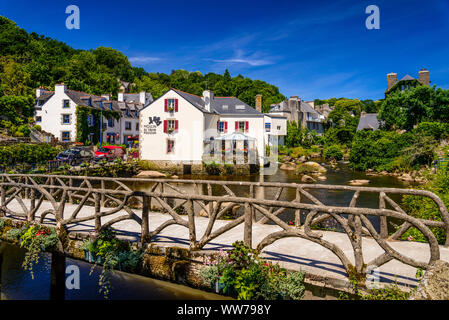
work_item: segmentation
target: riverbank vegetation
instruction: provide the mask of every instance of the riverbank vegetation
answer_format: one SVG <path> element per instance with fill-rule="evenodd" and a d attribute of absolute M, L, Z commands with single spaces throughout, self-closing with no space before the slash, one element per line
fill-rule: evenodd
<path fill-rule="evenodd" d="M 0 146 L 0 166 L 8 166 L 25 163 L 29 164 L 33 164 L 44 163 L 49 160 L 53 160 L 55 157 L 62 149 L 51 145 L 46 143 L 32 144 L 20 143 L 6 146 Z"/>
<path fill-rule="evenodd" d="M 262 299 L 269 300 L 284 299 L 299 300 L 303 298 L 305 290 L 304 283 L 304 272 L 300 271 L 289 273 L 278 265 L 264 260 L 259 257 L 256 251 L 250 248 L 240 241 L 236 241 L 233 245 L 232 251 L 221 251 L 212 258 L 206 260 L 206 266 L 200 270 L 200 275 L 203 279 L 206 285 L 210 285 L 216 292 L 222 293 L 236 297 L 240 300 L 258 300 Z"/>

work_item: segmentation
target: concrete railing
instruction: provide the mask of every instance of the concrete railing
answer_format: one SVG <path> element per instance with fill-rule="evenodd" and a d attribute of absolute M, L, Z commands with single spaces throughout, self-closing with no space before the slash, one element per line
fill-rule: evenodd
<path fill-rule="evenodd" d="M 282 229 L 268 234 L 256 245 L 259 251 L 278 240 L 287 237 L 298 237 L 318 244 L 330 250 L 338 257 L 348 274 L 365 274 L 366 269 L 373 266 L 378 267 L 392 260 L 397 260 L 415 267 L 425 269 L 433 262 L 440 258 L 440 249 L 436 238 L 430 228 L 441 228 L 446 235 L 446 246 L 449 246 L 449 215 L 446 207 L 439 197 L 425 190 L 288 183 L 192 180 L 77 177 L 78 176 L 0 174 L 0 214 L 8 217 L 43 223 L 48 215 L 53 216 L 59 233 L 66 234 L 68 227 L 92 220 L 97 232 L 125 220 L 133 220 L 140 225 L 140 240 L 144 245 L 170 225 L 179 225 L 188 229 L 191 250 L 199 250 L 214 239 L 239 225 L 244 224 L 242 239 L 247 245 L 252 246 L 253 223 L 272 223 Z M 388 242 L 400 239 L 409 228 L 416 228 L 427 238 L 430 252 L 429 261 L 416 261 L 395 250 Z M 409 215 L 392 199 L 390 195 L 408 195 L 429 198 L 435 203 L 443 221 L 419 219 Z M 332 218 L 347 235 L 353 250 L 354 264 L 345 252 L 334 243 L 324 239 L 322 233 L 312 228 Z M 354 193 L 348 206 L 326 205 L 311 193 L 337 191 Z M 362 237 L 372 237 L 383 250 L 382 254 L 367 262 L 362 252 Z M 149 232 L 149 213 L 155 206 L 172 217 Z M 380 208 L 357 207 L 357 203 L 361 193 L 377 194 Z M 195 227 L 195 220 L 201 210 L 209 219 L 203 235 L 198 239 Z M 221 227 L 214 230 L 215 222 L 234 208 L 242 212 Z M 294 210 L 295 222 L 291 225 L 278 217 L 287 210 Z M 403 222 L 394 234 L 388 234 L 388 219 Z M 129 185 L 144 182 L 149 185 L 146 191 L 135 191 Z M 83 207 L 91 208 L 89 215 L 79 215 Z M 380 228 L 373 226 L 372 217 L 379 217 Z M 51 203 L 51 209 L 41 209 L 43 202 Z M 67 202 L 76 206 L 71 211 L 65 210 Z M 102 217 L 113 216 L 108 222 L 102 224 Z M 305 220 L 301 222 L 301 215 L 305 215 Z M 269 188 L 274 192 L 266 192 Z"/>

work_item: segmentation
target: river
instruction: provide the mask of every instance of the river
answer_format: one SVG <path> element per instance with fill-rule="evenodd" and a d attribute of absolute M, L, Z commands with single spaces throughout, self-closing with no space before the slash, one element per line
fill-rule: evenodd
<path fill-rule="evenodd" d="M 0 282 L 1 294 L 1 299 L 20 299 L 45 300 L 50 298 L 50 272 L 51 258 L 49 254 L 43 254 L 38 265 L 34 266 L 34 281 L 31 277 L 30 273 L 23 270 L 21 266 L 25 252 L 21 248 L 4 243 L 0 243 L 0 251 L 3 255 L 3 262 Z M 189 287 L 149 278 L 120 272 L 114 272 L 111 282 L 113 288 L 109 295 L 110 299 L 117 300 L 137 299 L 160 300 L 168 299 L 173 300 L 179 299 L 188 300 L 221 299 L 225 297 L 210 293 L 201 291 Z M 346 163 L 340 162 L 337 169 L 332 169 L 328 167 L 327 180 L 318 182 L 322 184 L 333 185 L 348 185 L 349 180 L 360 179 L 366 179 L 370 180 L 369 186 L 376 187 L 387 187 L 406 188 L 411 185 L 389 176 L 368 176 L 362 172 L 353 172 Z M 76 300 L 80 299 L 93 300 L 103 300 L 103 295 L 99 293 L 98 280 L 100 273 L 99 267 L 89 276 L 91 265 L 85 262 L 67 258 L 66 265 L 77 265 L 80 270 L 80 289 L 66 290 L 65 295 L 66 300 Z M 267 175 L 263 176 L 256 174 L 245 176 L 232 176 L 222 177 L 183 175 L 179 178 L 184 179 L 225 180 L 279 182 L 300 182 L 300 176 L 288 171 L 279 170 L 273 175 Z M 317 191 L 312 194 L 325 203 L 331 205 L 348 205 L 353 193 L 338 191 L 322 193 Z M 358 206 L 370 207 L 374 208 L 378 206 L 378 196 L 373 194 L 362 194 L 359 199 Z M 130 186 L 137 190 L 146 190 L 150 189 L 150 184 L 135 183 Z M 294 219 L 292 211 L 284 213 L 281 217 L 284 221 Z M 286 194 L 282 200 L 293 199 L 295 194 Z M 238 188 L 233 190 L 238 194 Z M 272 192 L 268 190 L 264 192 Z"/>

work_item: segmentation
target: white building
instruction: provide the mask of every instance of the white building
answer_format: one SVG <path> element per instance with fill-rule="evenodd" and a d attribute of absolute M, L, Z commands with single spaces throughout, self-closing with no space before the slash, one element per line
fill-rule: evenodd
<path fill-rule="evenodd" d="M 171 89 L 140 111 L 140 133 L 139 152 L 141 160 L 149 160 L 161 163 L 177 163 L 181 165 L 197 165 L 202 163 L 205 155 L 209 155 L 211 151 L 221 153 L 225 149 L 242 147 L 248 151 L 250 143 L 257 151 L 259 163 L 263 163 L 265 152 L 265 146 L 269 144 L 269 136 L 277 136 L 275 140 L 279 141 L 278 135 L 286 135 L 286 118 L 280 117 L 273 117 L 265 115 L 235 97 L 214 97 L 213 91 L 205 90 L 202 97 L 173 89 Z M 239 136 L 245 139 L 233 145 L 225 138 L 234 132 L 240 132 Z M 275 130 L 266 131 L 266 124 L 275 126 Z"/>
<path fill-rule="evenodd" d="M 97 96 L 73 90 L 69 90 L 64 84 L 57 84 L 54 91 L 49 91 L 42 88 L 36 89 L 36 111 L 35 118 L 36 124 L 40 125 L 43 130 L 54 135 L 59 141 L 66 142 L 73 142 L 77 141 L 77 126 L 78 120 L 76 111 L 78 106 L 100 110 L 100 112 L 115 111 L 121 116 L 117 119 L 105 116 L 96 118 L 92 115 L 88 115 L 86 121 L 90 132 L 88 136 L 88 140 L 96 144 L 95 135 L 92 131 L 96 123 L 102 125 L 99 136 L 102 143 L 123 144 L 128 144 L 128 138 L 139 135 L 139 111 L 153 101 L 151 94 L 143 92 L 138 94 L 119 94 L 119 101 L 111 100 L 109 95 Z"/>

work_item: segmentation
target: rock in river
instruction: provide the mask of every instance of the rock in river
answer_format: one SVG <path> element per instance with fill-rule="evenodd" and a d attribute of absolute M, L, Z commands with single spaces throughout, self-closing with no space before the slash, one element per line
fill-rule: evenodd
<path fill-rule="evenodd" d="M 327 171 L 328 170 L 318 163 L 310 161 L 300 164 L 298 164 L 296 169 L 296 173 L 300 174 L 311 173 L 326 173 Z"/>
<path fill-rule="evenodd" d="M 349 184 L 355 186 L 361 186 L 359 185 L 369 184 L 370 182 L 370 180 L 365 180 L 361 179 L 359 180 L 353 180 L 349 181 Z"/>
<path fill-rule="evenodd" d="M 316 180 L 310 176 L 306 175 L 303 175 L 301 179 L 301 182 L 316 182 Z"/>
<path fill-rule="evenodd" d="M 160 172 L 156 171 L 153 171 L 149 170 L 151 171 L 142 171 L 135 177 L 140 178 L 165 178 L 166 176 L 166 175 Z"/>

